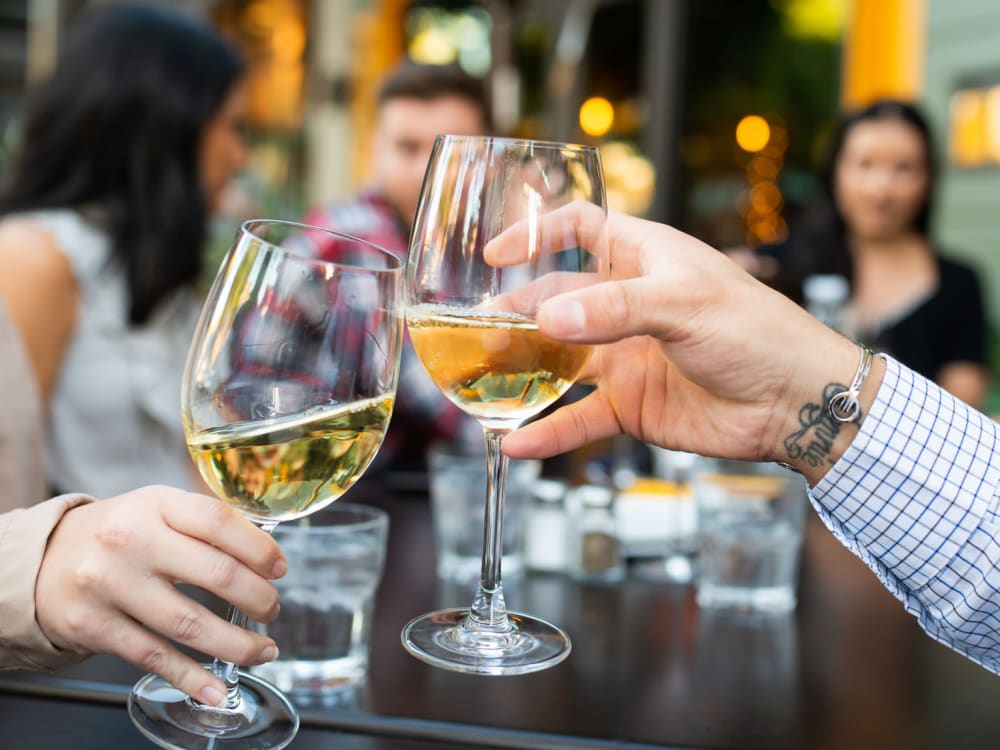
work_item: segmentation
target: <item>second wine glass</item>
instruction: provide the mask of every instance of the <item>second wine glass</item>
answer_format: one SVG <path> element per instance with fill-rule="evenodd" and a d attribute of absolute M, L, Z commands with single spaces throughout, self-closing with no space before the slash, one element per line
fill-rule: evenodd
<path fill-rule="evenodd" d="M 414 349 L 434 382 L 451 401 L 481 422 L 486 436 L 488 471 L 481 580 L 471 608 L 436 611 L 412 620 L 401 634 L 406 650 L 431 664 L 456 671 L 489 674 L 521 674 L 543 669 L 561 662 L 570 652 L 570 640 L 558 627 L 528 615 L 507 611 L 501 580 L 503 505 L 508 462 L 500 449 L 502 437 L 553 403 L 569 389 L 588 360 L 592 348 L 549 340 L 540 333 L 534 317 L 539 305 L 554 294 L 597 281 L 606 252 L 606 198 L 599 152 L 595 147 L 537 141 L 470 136 L 439 136 L 432 151 L 412 232 L 406 280 L 407 324 Z"/>
<path fill-rule="evenodd" d="M 325 231 L 283 221 L 255 220 L 244 223 L 209 292 L 188 357 L 181 397 L 181 412 L 190 452 L 204 479 L 221 501 L 230 503 L 267 533 L 279 523 L 318 511 L 345 493 L 365 471 L 382 443 L 394 404 L 402 333 L 402 264 L 388 251 L 344 234 L 335 237 L 350 248 L 350 256 L 338 263 L 322 262 L 294 251 L 300 233 Z M 130 717 L 143 734 L 161 747 L 188 750 L 277 750 L 290 744 L 300 724 L 296 710 L 278 689 L 254 675 L 238 672 L 235 664 L 217 659 L 210 667 L 228 688 L 224 707 L 199 704 L 151 673 L 134 686 L 128 701 Z M 230 622 L 242 627 L 247 617 L 231 607 Z"/>

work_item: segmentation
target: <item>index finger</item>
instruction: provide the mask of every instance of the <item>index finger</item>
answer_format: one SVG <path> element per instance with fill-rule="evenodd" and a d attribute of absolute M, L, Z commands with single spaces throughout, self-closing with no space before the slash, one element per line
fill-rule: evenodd
<path fill-rule="evenodd" d="M 284 574 L 287 564 L 279 546 L 270 535 L 259 528 L 235 509 L 219 499 L 192 493 L 165 496 L 160 505 L 161 514 L 167 525 L 178 532 L 203 541 L 214 546 L 238 560 L 263 577 L 276 578 Z"/>
<path fill-rule="evenodd" d="M 602 280 L 599 274 L 592 272 L 563 272 L 555 271 L 530 280 L 523 285 L 503 292 L 492 298 L 484 305 L 485 310 L 511 312 L 534 318 L 540 305 L 551 297 L 585 288 Z"/>
<path fill-rule="evenodd" d="M 621 433 L 622 428 L 613 410 L 599 391 L 595 391 L 580 400 L 562 406 L 546 416 L 523 426 L 505 436 L 501 445 L 503 452 L 511 458 L 548 458 Z"/>
<path fill-rule="evenodd" d="M 516 222 L 488 241 L 483 250 L 484 259 L 492 266 L 505 267 L 527 262 L 539 256 L 577 248 L 581 248 L 600 259 L 608 259 L 608 240 L 606 230 L 607 217 L 604 207 L 583 200 L 572 202 L 550 212 L 533 214 Z"/>

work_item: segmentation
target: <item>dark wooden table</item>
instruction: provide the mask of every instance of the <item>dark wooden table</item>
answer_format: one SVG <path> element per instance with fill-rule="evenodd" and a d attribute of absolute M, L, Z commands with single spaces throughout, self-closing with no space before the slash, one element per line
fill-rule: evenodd
<path fill-rule="evenodd" d="M 917 750 L 1000 747 L 1000 679 L 929 639 L 865 568 L 812 519 L 807 535 L 799 607 L 792 616 L 754 620 L 699 611 L 691 587 L 633 577 L 616 586 L 580 585 L 562 576 L 529 576 L 506 587 L 509 607 L 537 614 L 567 629 L 575 648 L 567 661 L 545 672 L 517 677 L 477 677 L 430 668 L 405 653 L 398 636 L 406 621 L 428 609 L 469 604 L 471 590 L 436 581 L 427 501 L 420 496 L 363 498 L 388 510 L 391 516 L 390 547 L 385 577 L 377 598 L 369 681 L 343 705 L 302 710 L 303 727 L 293 749 L 426 750 L 433 748 L 681 748 Z M 98 657 L 54 675 L 4 676 L 0 681 L 0 748 L 151 748 L 131 726 L 123 707 L 128 687 L 140 674 L 112 657 Z"/>

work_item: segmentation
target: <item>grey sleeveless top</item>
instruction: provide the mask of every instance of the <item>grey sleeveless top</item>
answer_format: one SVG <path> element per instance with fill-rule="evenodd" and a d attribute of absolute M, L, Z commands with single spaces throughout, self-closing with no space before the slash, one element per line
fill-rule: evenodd
<path fill-rule="evenodd" d="M 110 242 L 103 230 L 72 209 L 33 212 L 25 216 L 46 228 L 75 273 L 79 297 L 76 327 L 70 338 L 49 404 L 47 431 L 49 483 L 61 492 L 83 492 L 103 499 L 143 485 L 162 483 L 184 488 L 193 488 L 193 467 L 186 450 L 179 409 L 182 372 L 200 307 L 192 290 L 182 289 L 160 304 L 145 325 L 134 327 L 128 323 L 128 290 L 123 271 L 112 261 Z"/>

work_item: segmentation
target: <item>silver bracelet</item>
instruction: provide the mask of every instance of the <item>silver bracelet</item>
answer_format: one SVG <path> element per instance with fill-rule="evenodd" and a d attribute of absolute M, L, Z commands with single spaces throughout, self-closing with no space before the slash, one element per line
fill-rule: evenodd
<path fill-rule="evenodd" d="M 831 398 L 828 406 L 831 417 L 841 423 L 848 423 L 855 422 L 861 414 L 861 409 L 859 401 L 860 391 L 871 368 L 874 356 L 873 352 L 869 347 L 859 344 L 860 360 L 852 381 L 847 390 L 839 392 Z"/>

